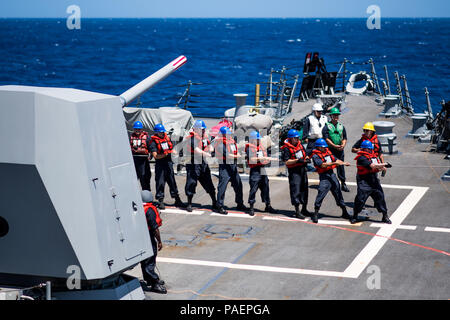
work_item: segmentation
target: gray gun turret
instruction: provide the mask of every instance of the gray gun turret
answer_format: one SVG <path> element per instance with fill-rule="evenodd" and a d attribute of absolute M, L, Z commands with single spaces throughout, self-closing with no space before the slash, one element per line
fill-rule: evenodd
<path fill-rule="evenodd" d="M 36 284 L 50 280 L 62 283 L 71 275 L 68 270 L 80 269 L 80 280 L 102 283 L 102 279 L 118 277 L 123 271 L 132 267 L 153 254 L 125 124 L 122 108 L 185 63 L 186 59 L 183 55 L 119 96 L 115 96 L 67 88 L 51 88 L 20 86 L 0 86 L 0 231 L 0 284 Z M 133 285 L 127 284 L 126 293 L 141 289 L 135 280 Z M 124 296 L 114 296 L 119 290 L 108 298 L 121 298 Z M 70 293 L 66 293 L 62 298 L 71 298 Z M 137 296 L 143 298 L 143 294 Z"/>

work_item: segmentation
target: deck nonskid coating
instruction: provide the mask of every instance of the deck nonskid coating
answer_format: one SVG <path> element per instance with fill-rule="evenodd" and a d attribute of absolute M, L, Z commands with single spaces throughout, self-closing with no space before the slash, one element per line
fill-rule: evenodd
<path fill-rule="evenodd" d="M 287 179 L 276 177 L 270 181 L 272 205 L 281 212 L 275 216 L 262 212 L 264 207 L 257 194 L 256 215 L 253 219 L 244 219 L 238 216 L 230 217 L 212 216 L 210 212 L 197 215 L 162 213 L 164 223 L 161 229 L 163 240 L 166 234 L 197 235 L 201 228 L 209 224 L 243 226 L 253 226 L 257 231 L 249 238 L 216 239 L 202 238 L 197 244 L 190 247 L 165 247 L 158 255 L 158 268 L 167 285 L 169 291 L 168 295 L 146 294 L 149 299 L 229 299 L 234 298 L 285 299 L 447 299 L 450 295 L 450 256 L 425 248 L 438 249 L 446 253 L 450 251 L 448 233 L 426 231 L 425 227 L 448 228 L 449 184 L 439 179 L 448 164 L 443 155 L 426 152 L 428 145 L 404 138 L 412 126 L 409 118 L 386 119 L 376 117 L 383 108 L 374 102 L 374 97 L 362 96 L 347 96 L 347 107 L 340 119 L 346 127 L 349 140 L 345 149 L 347 159 L 353 166 L 345 168 L 348 181 L 355 182 L 356 169 L 350 147 L 360 138 L 362 125 L 368 121 L 385 120 L 394 122 L 399 154 L 384 156 L 394 166 L 382 180 L 390 216 L 394 214 L 392 226 L 379 224 L 381 217 L 371 205 L 369 200 L 370 219 L 358 225 L 325 225 L 291 219 L 293 215 L 293 208 L 290 203 Z M 330 193 L 325 200 L 320 211 L 322 220 L 343 221 Z M 372 290 L 367 287 L 368 267 L 374 265 L 380 269 L 382 280 L 380 289 Z M 210 197 L 198 185 L 194 203 L 204 209 L 210 208 Z M 292 118 L 300 119 L 309 112 L 312 102 L 295 103 Z M 317 191 L 313 188 L 319 175 L 309 172 L 310 186 L 308 209 L 312 210 Z M 356 193 L 356 187 L 350 182 L 350 193 L 344 193 L 344 198 L 350 210 Z M 235 205 L 233 191 L 230 185 L 227 190 L 225 205 L 232 210 Z M 178 187 L 183 200 L 185 177 L 177 176 Z M 243 180 L 245 201 L 248 197 L 248 180 Z M 135 268 L 131 273 L 139 276 L 140 268 Z M 172 203 L 167 188 L 166 203 Z M 402 225 L 413 226 L 417 228 L 401 229 Z M 213 182 L 217 186 L 218 179 L 213 175 Z M 280 221 L 265 219 L 276 216 Z"/>

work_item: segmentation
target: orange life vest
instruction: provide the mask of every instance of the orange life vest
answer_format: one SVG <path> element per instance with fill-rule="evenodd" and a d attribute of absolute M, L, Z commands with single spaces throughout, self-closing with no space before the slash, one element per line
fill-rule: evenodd
<path fill-rule="evenodd" d="M 374 163 L 379 164 L 378 155 L 373 152 L 358 151 L 357 156 L 354 160 L 358 160 L 361 156 L 365 156 L 372 163 Z M 364 166 L 357 165 L 357 174 L 360 175 L 366 175 L 371 173 L 375 173 L 379 171 L 379 169 L 372 168 L 368 168 Z"/>
<path fill-rule="evenodd" d="M 259 159 L 256 163 L 252 163 L 250 160 L 254 157 L 267 157 L 267 153 L 264 148 L 260 145 L 257 145 L 259 146 L 253 144 L 247 143 L 245 147 L 245 151 L 247 152 L 248 151 L 249 152 L 249 156 L 247 160 L 247 163 L 250 168 L 253 168 L 263 166 L 269 163 L 270 162 L 266 160 L 260 161 Z"/>
<path fill-rule="evenodd" d="M 226 157 L 227 156 L 223 155 L 222 149 L 223 145 L 225 145 L 227 149 L 227 153 L 237 155 L 238 149 L 237 151 L 237 146 L 234 140 L 235 139 L 223 137 L 216 137 L 215 142 L 215 147 L 216 157 L 220 159 L 221 158 L 222 159 L 224 164 L 226 163 Z"/>
<path fill-rule="evenodd" d="M 163 138 L 161 138 L 156 135 L 154 135 L 151 137 L 153 142 L 154 141 L 155 141 L 157 148 L 157 153 L 159 154 L 163 154 L 172 153 L 173 145 L 170 139 L 167 135 L 165 132 Z"/>
<path fill-rule="evenodd" d="M 208 147 L 211 143 L 207 136 L 205 135 L 202 137 L 195 132 L 193 131 L 189 133 L 188 139 L 188 151 L 191 155 L 192 154 L 194 153 L 194 149 L 197 147 L 201 150 L 206 151 Z M 193 145 L 193 142 L 191 142 L 195 139 L 199 140 L 197 145 L 198 146 Z"/>
<path fill-rule="evenodd" d="M 316 149 L 313 150 L 312 153 L 313 154 L 317 155 L 322 161 L 326 163 L 327 161 L 326 157 L 330 157 L 331 162 L 335 162 L 337 160 L 328 148 L 326 148 L 326 152 L 321 152 L 320 150 Z M 334 165 L 323 168 L 314 164 L 314 165 L 316 169 L 319 174 L 327 172 L 337 167 L 337 165 Z"/>
<path fill-rule="evenodd" d="M 144 211 L 146 214 L 148 210 L 151 209 L 155 212 L 156 218 L 156 222 L 159 228 L 160 227 L 162 226 L 162 220 L 160 216 L 159 212 L 155 205 L 152 204 L 154 203 L 144 203 Z M 150 231 L 150 226 L 149 229 Z"/>
<path fill-rule="evenodd" d="M 292 145 L 289 140 L 289 139 L 284 140 L 284 144 L 281 148 L 281 149 L 285 149 L 286 148 L 289 150 L 290 154 L 290 159 L 298 159 L 303 158 L 304 160 L 306 156 L 306 152 L 302 145 L 300 141 L 298 142 L 297 146 Z M 298 162 L 293 164 L 287 165 L 286 164 L 287 168 L 292 168 L 302 166 L 306 166 L 306 163 L 298 163 Z"/>
<path fill-rule="evenodd" d="M 373 150 L 376 155 L 379 156 L 380 152 L 380 146 L 378 138 L 376 134 L 373 135 L 372 138 L 369 139 L 365 134 L 362 134 L 362 138 L 361 136 L 362 141 L 368 140 L 369 141 L 373 144 L 374 149 Z"/>
<path fill-rule="evenodd" d="M 147 142 L 148 134 L 146 131 L 142 131 L 138 136 L 135 132 L 133 132 L 130 137 L 130 143 L 133 155 L 134 154 L 148 154 L 148 149 Z M 136 151 L 140 149 L 143 149 L 144 153 L 141 152 L 139 153 Z"/>

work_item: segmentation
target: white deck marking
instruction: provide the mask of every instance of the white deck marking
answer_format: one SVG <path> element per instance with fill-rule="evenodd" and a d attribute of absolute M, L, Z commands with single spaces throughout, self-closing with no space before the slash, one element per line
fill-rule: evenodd
<path fill-rule="evenodd" d="M 427 187 L 402 186 L 396 185 L 381 185 L 385 188 L 402 189 L 409 189 L 411 191 L 390 218 L 393 224 L 382 224 L 379 230 L 376 234 L 343 272 L 288 268 L 254 265 L 236 264 L 225 262 L 220 262 L 200 260 L 159 257 L 156 259 L 160 262 L 218 267 L 236 269 L 284 273 L 339 277 L 350 278 L 358 278 L 374 258 L 397 229 L 414 227 L 401 225 L 406 218 L 425 194 L 429 188 Z M 294 218 L 288 218 L 264 217 L 263 220 L 278 220 L 280 221 L 299 220 Z M 287 180 L 287 178 L 279 177 L 272 177 L 271 180 Z M 429 231 L 435 229 L 446 230 L 448 228 L 435 228 L 427 227 Z M 324 220 L 330 224 L 338 221 Z M 348 182 L 347 185 L 356 185 L 356 183 Z M 310 182 L 318 182 L 318 180 L 309 179 Z M 347 221 L 339 221 L 341 223 Z"/>
<path fill-rule="evenodd" d="M 172 208 L 166 208 L 168 209 L 160 210 L 160 211 L 164 213 L 176 213 L 181 214 L 196 215 L 200 215 L 205 213 L 205 211 L 199 210 L 193 210 L 192 212 L 188 212 L 187 210 L 176 209 Z"/>
<path fill-rule="evenodd" d="M 416 230 L 417 228 L 417 226 L 407 225 L 401 225 L 397 226 L 397 229 L 412 230 Z M 368 226 L 370 227 L 384 227 L 387 225 L 383 223 L 373 223 Z"/>
<path fill-rule="evenodd" d="M 262 218 L 264 219 L 263 220 L 283 221 L 287 222 L 292 221 L 300 222 L 303 221 L 308 221 L 311 219 L 307 218 L 303 219 L 305 220 L 301 220 L 297 218 L 283 217 L 274 217 L 266 216 Z"/>
<path fill-rule="evenodd" d="M 225 214 L 215 213 L 214 212 L 209 215 L 211 216 L 230 217 L 240 218 L 244 218 L 251 219 L 255 218 L 255 216 L 250 216 L 249 214 L 241 213 L 236 213 L 228 212 L 228 214 L 224 215 Z"/>
<path fill-rule="evenodd" d="M 424 231 L 441 232 L 445 232 L 450 233 L 450 228 L 434 227 L 425 227 Z"/>
<path fill-rule="evenodd" d="M 348 221 L 344 220 L 337 220 L 319 219 L 317 224 L 336 225 L 359 226 L 361 226 L 363 222 L 357 222 L 359 223 L 352 224 Z M 309 222 L 311 218 L 307 218 L 303 220 L 297 218 L 279 217 L 269 217 L 267 216 L 262 219 L 264 220 L 283 221 L 287 221 L 287 222 L 291 221 L 304 222 Z"/>
<path fill-rule="evenodd" d="M 222 262 L 199 260 L 187 259 L 173 258 L 161 257 L 157 256 L 157 262 L 194 265 L 215 267 L 246 270 L 259 271 L 273 272 L 282 273 L 299 274 L 316 275 L 322 276 L 343 277 L 347 276 L 342 272 L 329 271 L 313 270 L 306 269 L 288 268 L 267 266 L 255 265 L 239 264 L 235 264 L 226 262 Z"/>
<path fill-rule="evenodd" d="M 397 209 L 390 217 L 392 224 L 386 224 L 380 228 L 376 234 L 362 250 L 347 268 L 344 272 L 346 275 L 352 278 L 358 278 L 359 276 L 366 268 L 388 240 L 403 221 L 421 199 L 429 188 L 427 187 L 414 187 L 413 189 Z"/>

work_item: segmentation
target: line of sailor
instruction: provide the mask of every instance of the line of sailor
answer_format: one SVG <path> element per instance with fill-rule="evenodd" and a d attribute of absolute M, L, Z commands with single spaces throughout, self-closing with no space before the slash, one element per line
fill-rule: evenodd
<path fill-rule="evenodd" d="M 270 197 L 269 180 L 264 168 L 277 159 L 270 157 L 261 142 L 262 137 L 258 131 L 252 131 L 245 146 L 245 156 L 250 172 L 249 179 L 250 189 L 248 201 L 250 209 L 244 205 L 242 182 L 238 171 L 237 160 L 242 157 L 229 127 L 221 127 L 217 136 L 212 142 L 206 132 L 206 126 L 203 120 L 197 120 L 186 140 L 189 158 L 186 168 L 187 175 L 185 189 L 188 202 L 186 206 L 180 199 L 174 175 L 172 157 L 176 151 L 162 124 L 155 125 L 153 137 L 143 130 L 143 124 L 136 120 L 130 140 L 136 167 L 136 172 L 143 190 L 150 190 L 150 178 L 148 160 L 153 157 L 155 161 L 155 179 L 157 204 L 160 209 L 164 209 L 164 187 L 168 183 L 171 197 L 175 199 L 175 206 L 184 208 L 188 211 L 192 211 L 192 203 L 198 181 L 211 198 L 213 211 L 223 214 L 227 214 L 223 204 L 228 183 L 230 182 L 235 194 L 236 209 L 254 216 L 254 206 L 258 189 L 261 193 L 261 198 L 265 205 L 265 212 L 278 213 L 271 205 Z M 376 208 L 383 215 L 382 222 L 391 223 L 388 216 L 383 190 L 377 175 L 379 171 L 385 172 L 389 164 L 385 163 L 373 124 L 369 122 L 364 125 L 362 137 L 352 146 L 352 152 L 356 153 L 357 177 L 357 194 L 354 201 L 354 208 L 352 217 L 347 211 L 341 190 L 345 192 L 350 192 L 345 183 L 345 167 L 351 164 L 344 161 L 344 150 L 347 140 L 345 128 L 339 120 L 340 110 L 334 107 L 330 112 L 331 122 L 323 114 L 322 104 L 315 103 L 303 129 L 303 136 L 295 129 L 290 129 L 281 149 L 281 158 L 287 168 L 291 203 L 295 208 L 295 218 L 302 219 L 309 215 L 314 223 L 318 223 L 320 207 L 327 193 L 331 191 L 337 205 L 342 211 L 342 217 L 356 223 L 368 197 L 372 197 Z M 307 210 L 308 198 L 308 186 L 307 165 L 312 162 L 320 178 L 313 214 Z M 206 158 L 217 157 L 219 164 L 219 182 L 217 188 L 217 194 L 211 178 L 211 172 Z M 301 139 L 306 143 L 307 147 L 303 147 Z M 338 176 L 333 172 L 336 167 Z"/>

